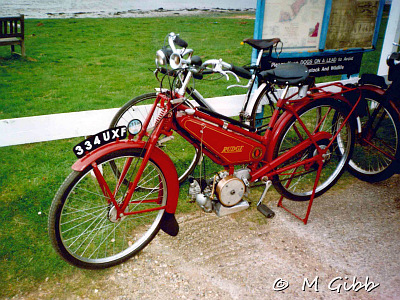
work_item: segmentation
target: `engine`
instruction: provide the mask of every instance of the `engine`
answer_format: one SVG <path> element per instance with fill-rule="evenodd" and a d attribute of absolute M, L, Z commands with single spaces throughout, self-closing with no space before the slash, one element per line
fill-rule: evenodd
<path fill-rule="evenodd" d="M 218 216 L 223 216 L 249 208 L 248 202 L 243 199 L 248 194 L 250 174 L 250 170 L 245 168 L 235 171 L 233 175 L 230 175 L 225 171 L 220 172 L 208 180 L 204 183 L 200 184 L 193 178 L 190 179 L 190 184 L 189 193 L 199 206 L 206 212 L 210 212 L 214 211 Z"/>

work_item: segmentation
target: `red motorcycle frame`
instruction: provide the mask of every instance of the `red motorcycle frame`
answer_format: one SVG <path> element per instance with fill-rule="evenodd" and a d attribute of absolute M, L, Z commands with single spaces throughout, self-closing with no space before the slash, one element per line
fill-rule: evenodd
<path fill-rule="evenodd" d="M 246 164 L 251 171 L 251 182 L 257 181 L 287 172 L 302 167 L 308 168 L 312 165 L 318 164 L 318 170 L 308 209 L 304 219 L 294 215 L 306 224 L 309 216 L 324 161 L 324 157 L 327 153 L 342 129 L 349 121 L 356 105 L 352 109 L 335 135 L 328 132 L 317 132 L 319 124 L 313 133 L 309 131 L 298 114 L 308 103 L 326 98 L 340 102 L 348 102 L 342 94 L 353 89 L 345 87 L 338 83 L 332 84 L 339 87 L 342 91 L 337 93 L 325 92 L 323 89 L 332 85 L 324 86 L 317 93 L 298 100 L 291 100 L 295 95 L 285 99 L 279 99 L 269 124 L 269 128 L 263 136 L 253 133 L 196 109 L 191 108 L 182 104 L 185 99 L 174 93 L 159 93 L 150 113 L 137 137 L 130 136 L 128 140 L 119 140 L 101 147 L 76 162 L 71 168 L 76 171 L 81 171 L 91 164 L 96 177 L 104 195 L 117 209 L 117 215 L 121 217 L 130 214 L 137 214 L 145 211 L 125 212 L 143 171 L 150 158 L 157 162 L 165 173 L 168 187 L 168 200 L 166 206 L 154 208 L 154 210 L 165 209 L 167 213 L 174 214 L 177 206 L 179 191 L 179 185 L 175 169 L 169 157 L 156 146 L 160 134 L 171 135 L 173 130 L 177 132 L 205 154 L 214 162 L 223 166 L 232 176 L 235 165 Z M 115 193 L 109 188 L 96 164 L 96 159 L 119 149 L 144 149 L 145 153 L 140 167 L 134 180 L 129 186 L 129 191 L 122 204 L 118 204 L 115 198 Z M 307 138 L 283 155 L 273 159 L 273 150 L 282 131 L 288 121 L 294 117 L 297 119 L 302 128 L 307 134 Z M 311 146 L 315 147 L 316 154 L 309 158 L 278 169 L 278 166 L 299 154 Z M 157 106 L 163 107 L 164 114 L 159 117 L 159 121 L 146 142 L 142 140 L 147 135 L 147 129 L 152 114 Z M 121 185 L 126 171 L 130 166 L 129 160 L 125 166 L 116 189 Z M 319 141 L 330 140 L 329 144 L 324 147 L 320 147 Z M 282 197 L 278 204 L 286 209 L 282 204 Z M 320 124 L 324 121 L 324 117 L 321 118 Z"/>
<path fill-rule="evenodd" d="M 229 74 L 236 76 L 235 72 L 247 76 L 249 72 L 216 59 L 201 61 L 178 35 L 170 33 L 168 37 L 169 46 L 157 51 L 156 60 L 157 70 L 166 75 L 160 81 L 160 89 L 149 111 L 128 116 L 129 123 L 111 128 L 88 138 L 75 146 L 73 150 L 79 159 L 73 166 L 73 170 L 56 193 L 49 212 L 49 236 L 56 251 L 69 263 L 83 268 L 102 268 L 114 266 L 139 253 L 156 235 L 160 229 L 173 236 L 178 234 L 179 226 L 175 218 L 179 195 L 179 183 L 176 169 L 170 158 L 162 149 L 184 150 L 180 143 L 168 143 L 175 133 L 190 143 L 196 150 L 196 162 L 204 154 L 224 170 L 196 179 L 191 177 L 189 194 L 205 212 L 215 212 L 219 217 L 249 208 L 249 190 L 260 182 L 266 184 L 256 208 L 267 218 L 275 214 L 262 203 L 271 184 L 282 195 L 277 204 L 307 224 L 314 198 L 323 194 L 335 184 L 347 166 L 357 166 L 354 159 L 364 160 L 362 155 L 353 155 L 353 148 L 363 155 L 364 148 L 355 148 L 355 130 L 358 124 L 358 140 L 362 146 L 370 143 L 374 151 L 393 161 L 397 157 L 390 157 L 390 149 L 375 147 L 373 139 L 379 128 L 389 135 L 400 130 L 398 123 L 393 122 L 393 113 L 380 93 L 382 89 L 369 85 L 345 86 L 338 82 L 308 89 L 312 82 L 308 77 L 309 72 L 306 67 L 291 63 L 280 65 L 274 69 L 257 72 L 251 76 L 252 83 L 257 78 L 260 86 L 246 104 L 240 115 L 240 122 L 215 112 L 201 97 L 193 97 L 199 106 L 195 108 L 185 98 L 191 78 L 211 72 L 229 78 Z M 300 217 L 283 205 L 283 198 L 296 201 L 309 201 L 305 217 Z M 276 40 L 255 40 L 252 44 L 265 50 L 276 44 Z M 275 96 L 276 85 L 285 87 L 280 100 Z M 290 85 L 299 87 L 299 92 L 287 97 Z M 169 89 L 163 89 L 164 78 L 168 79 Z M 370 103 L 377 103 L 377 108 L 370 112 Z M 388 121 L 389 131 L 384 126 L 384 119 Z M 130 134 L 125 140 L 127 129 Z M 193 161 L 189 171 L 195 166 Z M 142 116 L 146 116 L 142 125 Z"/>

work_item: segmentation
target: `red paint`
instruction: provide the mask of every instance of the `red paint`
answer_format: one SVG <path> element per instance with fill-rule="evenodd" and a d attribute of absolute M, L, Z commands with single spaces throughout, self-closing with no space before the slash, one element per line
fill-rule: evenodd
<path fill-rule="evenodd" d="M 156 163 L 164 173 L 168 190 L 168 200 L 165 208 L 168 213 L 175 213 L 179 195 L 179 184 L 176 170 L 171 160 L 163 151 L 156 147 L 154 147 L 150 154 L 150 159 Z M 71 169 L 78 171 L 82 171 L 97 160 L 102 157 L 112 152 L 124 149 L 140 149 L 145 148 L 145 143 L 141 141 L 122 140 L 124 141 L 117 141 L 103 146 L 75 162 Z"/>
<path fill-rule="evenodd" d="M 160 167 L 166 178 L 168 190 L 168 198 L 165 208 L 168 213 L 175 213 L 179 192 L 179 187 L 176 170 L 170 158 L 156 146 L 161 134 L 170 135 L 174 129 L 193 145 L 215 162 L 223 166 L 232 174 L 235 165 L 247 164 L 251 171 L 251 182 L 266 176 L 270 177 L 290 171 L 295 176 L 296 169 L 302 166 L 306 168 L 310 165 L 319 164 L 316 180 L 305 219 L 301 219 L 306 223 L 310 212 L 322 166 L 322 156 L 329 148 L 321 149 L 317 143 L 321 140 L 332 139 L 332 135 L 327 132 L 308 132 L 298 114 L 301 109 L 311 101 L 323 98 L 330 98 L 334 101 L 347 101 L 341 93 L 354 90 L 338 84 L 344 90 L 339 93 L 326 92 L 320 87 L 316 89 L 316 93 L 299 100 L 281 99 L 277 102 L 276 106 L 285 110 L 281 115 L 277 108 L 271 117 L 269 126 L 272 130 L 267 130 L 265 135 L 261 136 L 197 110 L 193 113 L 188 114 L 184 111 L 189 107 L 183 105 L 173 108 L 169 94 L 159 94 L 153 106 L 153 112 L 157 105 L 165 112 L 158 120 L 155 127 L 147 142 L 142 141 L 151 117 L 150 114 L 145 122 L 141 133 L 137 136 L 136 141 L 128 140 L 114 142 L 99 148 L 76 162 L 72 168 L 77 171 L 81 171 L 90 165 L 95 166 L 95 173 L 104 194 L 110 202 L 115 202 L 115 198 L 97 169 L 96 173 L 96 161 L 105 155 L 123 149 L 145 149 L 144 156 L 136 177 L 129 187 L 127 196 L 122 205 L 117 207 L 118 214 L 124 213 L 142 173 L 149 159 L 153 161 Z M 287 124 L 294 117 L 298 118 L 299 124 L 305 131 L 307 135 L 302 142 L 273 160 L 273 151 L 280 135 Z M 312 145 L 318 150 L 318 154 L 308 159 L 277 169 L 282 164 Z M 131 163 L 129 159 L 122 171 L 122 174 L 126 173 Z M 123 183 L 119 180 L 116 190 Z M 281 200 L 278 204 L 283 207 Z M 164 207 L 155 208 L 155 210 L 164 208 Z M 161 191 L 158 198 L 162 197 Z M 158 199 L 148 201 L 160 201 Z M 334 84 L 324 86 L 328 87 Z"/>

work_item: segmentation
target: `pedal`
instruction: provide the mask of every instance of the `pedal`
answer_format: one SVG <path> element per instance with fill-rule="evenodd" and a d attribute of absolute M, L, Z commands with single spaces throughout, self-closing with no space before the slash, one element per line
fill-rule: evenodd
<path fill-rule="evenodd" d="M 271 218 L 275 216 L 275 213 L 269 208 L 264 204 L 262 202 L 266 195 L 268 190 L 271 186 L 272 185 L 272 181 L 267 178 L 263 178 L 262 181 L 264 182 L 265 186 L 265 188 L 257 204 L 257 210 L 263 214 L 266 218 Z"/>
<path fill-rule="evenodd" d="M 263 214 L 266 218 L 273 218 L 275 215 L 274 211 L 273 211 L 264 204 L 261 204 L 257 206 L 257 210 Z"/>

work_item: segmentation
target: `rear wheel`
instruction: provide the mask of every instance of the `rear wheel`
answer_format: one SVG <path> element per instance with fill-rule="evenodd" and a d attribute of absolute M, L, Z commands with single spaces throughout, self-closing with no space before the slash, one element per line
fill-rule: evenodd
<path fill-rule="evenodd" d="M 177 170 L 179 182 L 183 183 L 194 170 L 200 159 L 200 153 L 186 140 L 175 132 L 171 137 L 160 137 L 159 147 L 165 152 L 166 152 L 173 162 Z M 121 126 L 127 126 L 132 120 L 137 119 L 143 123 L 149 113 L 154 102 L 157 97 L 157 93 L 150 93 L 141 95 L 129 101 L 120 109 L 114 117 L 110 125 L 110 128 Z M 161 111 L 161 108 L 156 108 L 149 125 L 148 131 L 151 132 Z"/>
<path fill-rule="evenodd" d="M 260 134 L 264 134 L 269 124 L 269 122 L 275 108 L 273 103 L 278 100 L 275 98 L 273 87 L 269 86 L 266 86 L 255 101 L 250 117 L 250 126 L 257 128 L 257 132 Z"/>
<path fill-rule="evenodd" d="M 394 160 L 400 161 L 400 144 L 399 140 L 400 130 L 400 125 L 396 118 L 396 113 L 390 106 L 385 103 L 385 99 L 380 95 L 371 91 L 363 91 L 363 98 L 358 106 L 363 108 L 358 110 L 361 132 L 357 133 L 354 151 L 351 159 L 349 162 L 349 172 L 359 179 L 369 182 L 376 182 L 384 180 L 390 177 L 395 173 L 398 166 Z"/>
<path fill-rule="evenodd" d="M 333 99 L 320 99 L 306 105 L 298 113 L 301 119 L 310 133 L 325 132 L 329 134 L 330 138 L 320 139 L 317 143 L 319 148 L 327 150 L 321 162 L 322 168 L 316 190 L 315 197 L 319 196 L 325 192 L 335 184 L 342 174 L 353 150 L 354 136 L 354 126 L 351 121 L 346 123 L 335 139 L 333 139 L 336 133 L 337 133 L 349 111 L 344 105 L 339 103 Z M 312 194 L 314 185 L 316 181 L 319 164 L 315 161 L 314 163 L 310 163 L 288 169 L 278 175 L 274 176 L 273 181 L 275 187 L 279 193 L 288 199 L 298 201 L 304 201 L 309 200 Z M 285 125 L 278 138 L 274 149 L 273 156 L 274 159 L 286 153 L 304 140 L 308 138 L 306 132 L 297 119 L 293 116 Z M 284 163 L 278 166 L 277 170 L 314 157 L 318 154 L 317 147 L 313 144 Z M 340 147 L 340 151 L 335 150 Z"/>
<path fill-rule="evenodd" d="M 72 172 L 61 186 L 52 203 L 49 215 L 49 236 L 56 251 L 68 262 L 76 266 L 86 268 L 106 268 L 125 261 L 143 249 L 158 233 L 164 212 L 163 208 L 167 202 L 168 187 L 163 173 L 156 163 L 150 160 L 138 184 L 146 189 L 136 189 L 125 212 L 135 213 L 121 218 L 117 216 L 117 211 L 112 202 L 105 197 L 91 165 L 81 172 Z M 125 149 L 108 154 L 95 162 L 111 192 L 117 191 L 114 199 L 121 204 L 127 191 L 127 184 L 124 183 L 118 187 L 118 179 L 110 166 L 111 161 L 120 169 L 129 166 L 124 181 L 132 182 L 134 178 L 142 160 L 143 153 L 138 149 Z"/>

